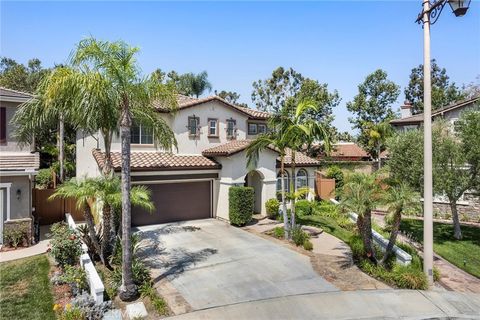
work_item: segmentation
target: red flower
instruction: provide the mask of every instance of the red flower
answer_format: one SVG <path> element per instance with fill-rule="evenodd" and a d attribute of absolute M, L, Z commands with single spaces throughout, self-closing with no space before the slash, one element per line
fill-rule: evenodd
<path fill-rule="evenodd" d="M 72 235 L 68 238 L 73 241 L 74 240 L 76 239 L 75 235 Z"/>

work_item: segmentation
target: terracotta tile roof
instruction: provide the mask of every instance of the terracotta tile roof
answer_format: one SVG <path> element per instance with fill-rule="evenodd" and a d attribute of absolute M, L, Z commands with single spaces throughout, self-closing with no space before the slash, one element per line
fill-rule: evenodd
<path fill-rule="evenodd" d="M 456 109 L 468 106 L 468 105 L 473 104 L 480 101 L 480 94 L 467 100 L 462 101 L 451 104 L 432 111 L 432 118 L 438 116 L 442 115 L 446 112 L 449 112 Z M 421 113 L 409 117 L 391 120 L 389 124 L 395 125 L 418 124 L 423 123 L 423 117 L 425 116 Z"/>
<path fill-rule="evenodd" d="M 321 163 L 319 161 L 315 159 L 308 156 L 302 152 L 297 151 L 296 153 L 295 151 L 295 165 L 299 167 L 304 166 L 317 166 Z M 292 154 L 290 149 L 287 149 L 286 154 L 284 161 L 284 162 L 287 167 L 292 165 Z M 278 162 L 281 159 L 277 158 Z M 279 165 L 279 163 L 277 163 L 277 168 Z"/>
<path fill-rule="evenodd" d="M 218 169 L 222 167 L 219 164 L 213 160 L 200 155 L 183 155 L 161 152 L 131 152 L 131 170 L 135 171 L 150 170 L 181 170 L 204 169 Z M 112 161 L 114 170 L 119 171 L 121 168 L 121 152 L 112 152 Z M 99 167 L 102 168 L 103 166 L 105 154 L 98 149 L 94 149 L 92 153 Z"/>
<path fill-rule="evenodd" d="M 14 171 L 31 170 L 35 170 L 39 168 L 39 164 L 40 162 L 38 153 L 0 153 L 0 171 Z"/>
<path fill-rule="evenodd" d="M 229 107 L 234 109 L 244 114 L 252 119 L 262 120 L 266 120 L 270 115 L 269 113 L 257 110 L 247 108 L 238 106 L 234 104 L 230 103 L 223 99 L 217 96 L 211 96 L 203 98 L 195 98 L 182 95 L 177 95 L 178 108 L 183 109 L 191 107 L 212 101 L 218 101 Z M 154 103 L 154 106 L 161 112 L 165 112 L 166 108 L 162 107 L 162 105 L 158 103 Z"/>
<path fill-rule="evenodd" d="M 12 99 L 15 99 L 15 101 L 22 101 L 20 100 L 26 101 L 32 98 L 33 97 L 31 94 L 11 89 L 3 87 L 0 87 L 0 101 L 8 101 Z"/>
<path fill-rule="evenodd" d="M 224 144 L 211 148 L 205 150 L 201 153 L 205 156 L 215 157 L 228 156 L 235 154 L 244 150 L 249 146 L 252 140 L 234 140 Z M 295 157 L 297 166 L 315 166 L 319 165 L 319 161 L 310 157 L 301 152 L 296 152 Z M 290 166 L 292 162 L 291 151 L 292 150 L 288 149 L 284 161 L 286 166 Z M 272 147 L 268 147 L 274 151 L 276 150 Z M 279 160 L 279 158 L 276 159 Z"/>
<path fill-rule="evenodd" d="M 331 157 L 340 158 L 353 158 L 351 157 L 358 158 L 369 158 L 369 156 L 366 151 L 361 148 L 361 147 L 354 143 L 341 143 L 333 145 L 332 151 L 330 155 Z"/>

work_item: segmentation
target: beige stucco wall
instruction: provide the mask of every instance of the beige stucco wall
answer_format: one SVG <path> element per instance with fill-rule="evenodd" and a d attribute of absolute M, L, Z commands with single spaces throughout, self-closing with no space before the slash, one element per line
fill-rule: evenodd
<path fill-rule="evenodd" d="M 16 219 L 27 218 L 31 217 L 31 209 L 32 205 L 31 194 L 31 184 L 30 180 L 28 176 L 8 176 L 2 175 L 0 178 L 0 183 L 11 183 L 10 192 L 10 220 Z M 17 190 L 20 190 L 20 198 L 17 197 Z"/>
<path fill-rule="evenodd" d="M 11 123 L 15 113 L 20 103 L 14 102 L 0 101 L 0 107 L 6 107 L 6 111 L 7 131 L 6 129 L 7 137 L 7 143 L 3 145 L 0 145 L 0 152 L 15 152 L 22 151 L 26 152 L 30 151 L 30 146 L 25 146 L 21 149 L 13 135 L 15 128 Z"/>

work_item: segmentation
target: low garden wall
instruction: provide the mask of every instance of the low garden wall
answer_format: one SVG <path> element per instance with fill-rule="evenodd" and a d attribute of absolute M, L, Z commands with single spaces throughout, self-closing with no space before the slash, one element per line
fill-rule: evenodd
<path fill-rule="evenodd" d="M 411 265 L 412 256 L 400 248 L 398 246 L 394 245 L 393 251 L 396 256 L 397 262 L 403 265 Z M 372 236 L 375 243 L 379 246 L 382 251 L 385 251 L 389 241 L 376 231 L 372 229 Z M 348 215 L 352 221 L 356 222 L 358 215 L 353 212 L 349 212 Z M 331 202 L 339 206 L 339 202 L 334 199 L 330 199 Z"/>
<path fill-rule="evenodd" d="M 105 288 L 103 283 L 88 253 L 88 249 L 86 245 L 82 242 L 82 249 L 83 253 L 80 257 L 80 263 L 83 269 L 85 270 L 90 290 L 90 294 L 97 304 L 101 304 L 104 300 L 104 294 Z M 77 228 L 75 221 L 68 212 L 65 216 L 68 226 L 74 230 Z"/>

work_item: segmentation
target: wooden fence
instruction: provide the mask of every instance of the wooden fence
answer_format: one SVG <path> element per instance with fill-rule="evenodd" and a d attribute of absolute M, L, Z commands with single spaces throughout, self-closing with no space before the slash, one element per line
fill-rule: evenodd
<path fill-rule="evenodd" d="M 317 171 L 316 174 L 316 190 L 317 196 L 323 200 L 328 200 L 332 198 L 335 198 L 335 180 L 333 179 L 328 179 L 324 177 L 321 173 Z"/>
<path fill-rule="evenodd" d="M 83 213 L 76 208 L 76 203 L 75 199 L 66 199 L 58 198 L 51 200 L 48 198 L 57 190 L 53 189 L 33 189 L 33 205 L 35 209 L 34 215 L 38 220 L 41 225 L 48 225 L 56 222 L 65 221 L 65 213 L 70 213 L 76 221 L 83 221 Z"/>

